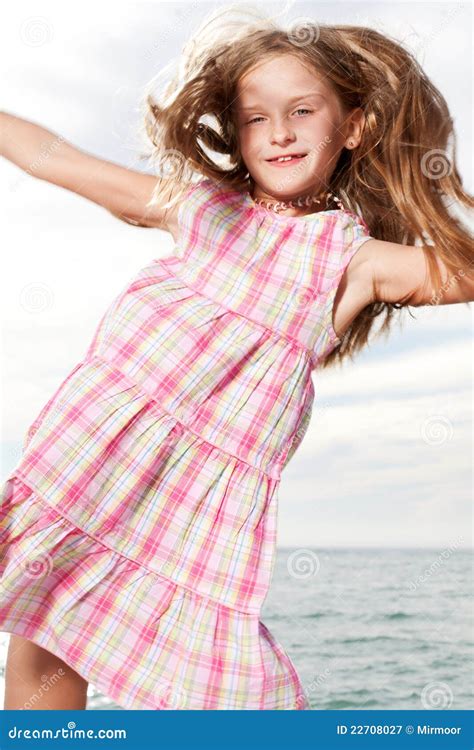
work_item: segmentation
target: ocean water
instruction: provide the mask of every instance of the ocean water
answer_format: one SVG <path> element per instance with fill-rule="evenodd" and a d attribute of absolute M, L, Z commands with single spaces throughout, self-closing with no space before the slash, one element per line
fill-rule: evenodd
<path fill-rule="evenodd" d="M 278 549 L 271 588 L 265 601 L 260 617 L 289 655 L 300 676 L 312 709 L 474 709 L 473 611 L 472 600 L 472 552 L 451 547 L 437 550 L 377 549 Z M 95 710 L 120 708 L 89 684 L 87 709 Z M 3 706 L 3 678 L 8 634 L 0 633 L 0 685 Z"/>
<path fill-rule="evenodd" d="M 376 549 L 279 550 L 271 588 L 260 617 L 279 640 L 295 664 L 313 709 L 472 709 L 474 680 L 472 587 L 472 552 L 448 548 L 436 550 Z"/>

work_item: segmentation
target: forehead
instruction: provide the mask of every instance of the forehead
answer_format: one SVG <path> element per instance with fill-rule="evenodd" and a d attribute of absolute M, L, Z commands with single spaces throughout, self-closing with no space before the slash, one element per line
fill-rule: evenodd
<path fill-rule="evenodd" d="M 238 80 L 236 88 L 236 103 L 239 109 L 257 103 L 262 99 L 266 101 L 273 100 L 278 101 L 283 97 L 309 93 L 319 93 L 329 98 L 330 90 L 323 77 L 313 70 L 294 56 L 289 55 L 279 55 L 255 65 Z"/>

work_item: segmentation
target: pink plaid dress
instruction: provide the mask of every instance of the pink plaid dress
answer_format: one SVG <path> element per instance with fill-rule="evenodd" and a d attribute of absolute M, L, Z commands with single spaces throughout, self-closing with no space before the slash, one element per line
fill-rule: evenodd
<path fill-rule="evenodd" d="M 367 226 L 354 212 L 331 210 L 297 218 L 278 215 L 253 203 L 251 197 L 204 178 L 190 188 L 179 208 L 179 238 L 173 255 L 148 262 L 109 305 L 82 360 L 74 366 L 27 431 L 21 459 L 4 484 L 0 508 L 0 630 L 21 635 L 54 653 L 105 694 L 125 709 L 309 709 L 305 691 L 289 655 L 259 618 L 274 567 L 280 474 L 300 443 L 308 425 L 314 397 L 312 372 L 338 342 L 332 323 L 333 302 L 341 277 L 354 254 L 370 237 Z"/>

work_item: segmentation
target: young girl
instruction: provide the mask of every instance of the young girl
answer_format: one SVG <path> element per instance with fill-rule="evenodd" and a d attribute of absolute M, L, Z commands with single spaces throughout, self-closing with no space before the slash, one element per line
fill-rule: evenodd
<path fill-rule="evenodd" d="M 11 634 L 7 665 L 5 708 L 24 708 L 45 676 L 62 674 L 36 702 L 34 708 L 85 708 L 88 680 L 126 709 L 307 709 L 310 705 L 291 659 L 259 617 L 270 584 L 275 556 L 278 496 L 281 473 L 300 444 L 310 418 L 314 394 L 312 372 L 346 358 L 364 347 L 376 316 L 385 312 L 384 330 L 395 310 L 408 305 L 449 304 L 474 300 L 471 239 L 463 227 L 447 210 L 446 197 L 473 205 L 445 151 L 453 126 L 445 101 L 407 50 L 369 27 L 306 25 L 305 37 L 262 23 L 239 37 L 188 53 L 185 81 L 175 85 L 175 99 L 162 106 L 150 97 L 147 126 L 158 159 L 169 156 L 179 165 L 174 178 L 162 179 L 157 193 L 155 177 L 131 171 L 87 155 L 36 124 L 2 113 L 3 155 L 24 170 L 89 198 L 130 223 L 170 231 L 176 243 L 174 255 L 150 261 L 108 307 L 82 360 L 76 364 L 29 427 L 21 460 L 4 483 L 0 514 L 1 571 L 0 629 Z M 187 169 L 201 178 L 190 185 L 180 180 Z M 211 152 L 226 156 L 229 168 L 216 163 Z M 47 145 L 48 159 L 38 160 L 39 148 Z"/>

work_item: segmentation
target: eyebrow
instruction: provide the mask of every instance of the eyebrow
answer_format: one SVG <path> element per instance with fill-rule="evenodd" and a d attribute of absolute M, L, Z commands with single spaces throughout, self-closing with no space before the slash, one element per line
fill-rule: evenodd
<path fill-rule="evenodd" d="M 296 101 L 303 99 L 310 98 L 314 96 L 320 96 L 326 98 L 322 93 L 318 91 L 308 92 L 297 95 L 288 99 L 288 103 L 290 104 Z M 255 109 L 259 109 L 259 105 L 247 105 L 249 106 L 239 108 L 243 111 L 251 110 Z"/>

